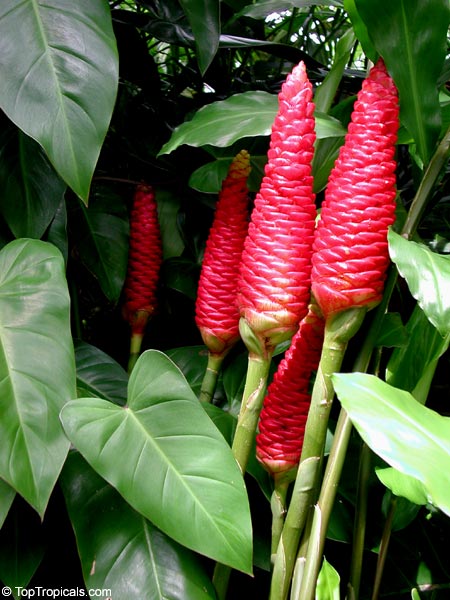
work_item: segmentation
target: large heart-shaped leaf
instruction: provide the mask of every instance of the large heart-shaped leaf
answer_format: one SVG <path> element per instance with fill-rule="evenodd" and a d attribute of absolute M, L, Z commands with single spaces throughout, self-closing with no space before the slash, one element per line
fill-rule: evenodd
<path fill-rule="evenodd" d="M 396 265 L 400 274 L 406 279 L 410 291 L 430 321 L 444 337 L 450 332 L 450 257 L 437 254 L 428 249 L 425 245 L 408 240 L 391 230 L 388 235 L 390 257 Z"/>
<path fill-rule="evenodd" d="M 4 126 L 0 138 L 0 185 L 2 192 L 0 201 L 2 214 L 15 237 L 24 237 L 41 238 L 55 215 L 63 199 L 66 186 L 50 164 L 42 148 L 32 139 L 13 126 Z"/>
<path fill-rule="evenodd" d="M 447 41 L 450 13 L 448 0 L 392 0 L 384 3 L 381 11 L 379 0 L 355 0 L 357 9 L 365 24 L 377 51 L 382 55 L 399 91 L 402 121 L 414 138 L 420 155 L 425 165 L 430 159 L 440 132 L 441 118 L 437 84 L 446 55 Z"/>
<path fill-rule="evenodd" d="M 127 407 L 121 408 L 104 400 L 93 398 L 80 399 L 67 403 L 61 414 L 64 427 L 70 439 L 96 471 L 117 489 L 132 506 L 173 539 L 194 550 L 245 572 L 251 572 L 251 525 L 248 501 L 242 475 L 227 443 L 208 417 L 176 365 L 164 353 L 149 350 L 140 357 L 134 368 L 129 382 Z"/>
<path fill-rule="evenodd" d="M 148 600 L 206 600 L 215 598 L 211 582 L 197 556 L 165 535 L 134 509 L 86 463 L 78 452 L 70 452 L 61 476 L 61 483 L 71 521 L 75 532 L 85 582 L 88 589 L 111 589 L 111 598 L 126 598 L 130 600 L 140 600 L 144 597 Z"/>
<path fill-rule="evenodd" d="M 108 3 L 103 0 L 8 0 L 0 2 L 0 81 L 0 106 L 12 121 L 22 130 L 42 145 L 58 173 L 79 196 L 87 200 L 91 177 L 109 124 L 115 100 L 118 80 L 118 59 Z"/>
<path fill-rule="evenodd" d="M 393 467 L 422 483 L 426 492 L 428 501 L 450 516 L 450 418 L 442 416 L 417 402 L 410 393 L 393 387 L 374 376 L 360 373 L 336 374 L 332 376 L 335 389 L 340 401 L 359 433 L 372 450 Z"/>
<path fill-rule="evenodd" d="M 0 476 L 15 489 L 42 515 L 68 451 L 69 443 L 59 421 L 59 413 L 65 402 L 75 395 L 75 365 L 70 327 L 69 297 L 62 256 L 54 246 L 38 240 L 16 240 L 3 248 L 0 254 L 0 437 L 2 441 L 0 453 Z"/>
<path fill-rule="evenodd" d="M 229 146 L 238 140 L 245 137 L 264 136 L 270 135 L 272 125 L 278 110 L 278 96 L 261 90 L 236 94 L 225 100 L 215 102 L 201 108 L 190 121 L 185 122 L 176 128 L 170 139 L 161 149 L 160 154 L 170 153 L 182 144 L 197 146 L 211 145 L 221 147 Z M 316 114 L 316 132 L 318 139 L 330 137 L 343 137 L 346 132 L 338 120 L 323 114 Z"/>

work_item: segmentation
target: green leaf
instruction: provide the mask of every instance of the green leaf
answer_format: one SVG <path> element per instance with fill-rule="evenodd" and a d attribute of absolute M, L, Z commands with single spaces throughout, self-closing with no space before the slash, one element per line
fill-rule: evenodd
<path fill-rule="evenodd" d="M 0 185 L 2 190 L 1 201 L 1 211 L 9 227 L 16 238 L 22 237 L 41 238 L 54 216 L 63 199 L 66 185 L 55 172 L 42 149 L 36 142 L 16 128 L 11 126 L 5 126 L 0 136 Z"/>
<path fill-rule="evenodd" d="M 388 348 L 404 347 L 407 345 L 409 338 L 409 334 L 402 321 L 400 313 L 391 313 L 389 312 L 384 315 L 379 334 L 375 344 L 379 347 L 390 347 Z"/>
<path fill-rule="evenodd" d="M 388 236 L 390 257 L 397 266 L 400 275 L 406 279 L 410 291 L 430 321 L 444 337 L 450 332 L 450 256 L 444 256 L 436 254 L 423 245 L 406 239 L 390 230 Z"/>
<path fill-rule="evenodd" d="M 45 528 L 36 512 L 17 495 L 14 503 L 3 526 L 0 531 L 0 581 L 11 588 L 16 599 L 24 596 L 18 594 L 17 587 L 27 587 L 43 558 L 46 549 L 45 538 Z"/>
<path fill-rule="evenodd" d="M 443 338 L 436 329 L 426 317 L 420 307 L 416 305 L 406 326 L 406 332 L 408 336 L 408 343 L 393 351 L 386 368 L 386 381 L 393 386 L 410 392 L 420 403 L 425 404 L 433 375 L 439 359 L 449 346 L 450 334 Z"/>
<path fill-rule="evenodd" d="M 220 192 L 223 181 L 227 175 L 228 170 L 234 156 L 223 156 L 214 161 L 207 163 L 193 172 L 189 179 L 189 184 L 192 188 L 205 193 L 216 193 Z M 251 155 L 251 170 L 247 181 L 247 185 L 250 191 L 255 192 L 259 191 L 265 165 L 267 161 L 267 155 L 261 156 Z"/>
<path fill-rule="evenodd" d="M 74 342 L 77 374 L 77 392 L 78 397 L 90 395 L 104 399 L 119 405 L 124 405 L 126 402 L 127 394 L 128 376 L 123 367 L 107 354 L 94 346 L 80 340 Z"/>
<path fill-rule="evenodd" d="M 389 468 L 376 468 L 375 470 L 377 475 L 381 482 L 397 496 L 405 498 L 417 505 L 426 505 L 428 502 L 426 489 L 422 483 L 418 479 L 400 472 L 391 467 Z"/>
<path fill-rule="evenodd" d="M 330 563 L 324 558 L 320 572 L 317 581 L 316 596 L 316 600 L 340 600 L 340 577 L 338 573 Z"/>
<path fill-rule="evenodd" d="M 275 12 L 276 13 L 294 8 L 299 8 L 315 6 L 319 3 L 317 0 L 260 0 L 254 4 L 250 4 L 243 9 L 240 14 L 257 19 L 263 19 Z M 342 3 L 338 0 L 327 0 L 327 6 L 341 6 Z"/>
<path fill-rule="evenodd" d="M 391 0 L 383 4 L 383 11 L 378 0 L 355 0 L 356 6 L 368 30 L 370 36 L 378 52 L 383 57 L 399 91 L 402 121 L 413 137 L 423 162 L 427 164 L 434 150 L 441 129 L 441 115 L 438 92 L 438 82 L 446 55 L 450 10 L 448 0 Z"/>
<path fill-rule="evenodd" d="M 375 62 L 377 58 L 377 52 L 374 47 L 371 40 L 366 26 L 359 13 L 355 3 L 356 0 L 344 0 L 344 8 L 348 15 L 351 21 L 353 29 L 367 57 L 373 62 Z"/>
<path fill-rule="evenodd" d="M 201 73 L 204 74 L 214 57 L 218 49 L 220 33 L 220 0 L 179 0 L 188 20 L 193 32 L 196 46 L 197 58 Z"/>
<path fill-rule="evenodd" d="M 75 533 L 86 587 L 93 589 L 111 589 L 111 598 L 126 598 L 130 600 L 142 600 L 144 593 L 146 600 L 206 600 L 215 598 L 211 582 L 197 556 L 167 537 L 140 514 L 131 508 L 129 504 L 87 464 L 77 452 L 70 452 L 61 476 L 61 483 L 69 514 Z"/>
<path fill-rule="evenodd" d="M 126 274 L 128 256 L 129 236 L 129 226 L 127 214 L 121 199 L 110 194 L 99 194 L 92 197 L 88 208 L 75 198 L 70 206 L 71 223 L 73 228 L 73 239 L 79 256 L 86 268 L 96 277 L 103 292 L 110 301 L 115 302 L 119 299 L 123 286 Z"/>
<path fill-rule="evenodd" d="M 0 529 L 1 529 L 11 507 L 14 500 L 16 494 L 15 490 L 4 481 L 5 480 L 0 479 Z"/>
<path fill-rule="evenodd" d="M 197 147 L 207 145 L 223 147 L 231 145 L 238 140 L 245 137 L 264 136 L 270 135 L 272 125 L 278 110 L 278 96 L 262 91 L 253 91 L 234 95 L 225 100 L 215 102 L 201 108 L 190 121 L 185 122 L 176 128 L 169 141 L 164 145 L 159 154 L 168 154 L 183 144 Z M 346 132 L 338 120 L 323 114 L 316 114 L 316 131 L 318 139 L 329 137 L 343 137 Z"/>
<path fill-rule="evenodd" d="M 3 83 L 0 90 L 0 106 L 11 120 L 23 131 L 42 145 L 55 168 L 68 185 L 83 199 L 87 200 L 91 178 L 110 120 L 115 101 L 118 79 L 118 60 L 109 7 L 105 0 L 28 0 L 3 0 L 0 9 L 0 78 Z"/>
<path fill-rule="evenodd" d="M 118 490 L 129 504 L 176 541 L 211 558 L 246 572 L 250 572 L 252 561 L 251 524 L 247 497 L 242 475 L 228 445 L 208 417 L 176 365 L 161 352 L 149 350 L 140 356 L 130 378 L 127 408 L 121 408 L 101 399 L 85 398 L 68 403 L 61 414 L 64 427 L 70 439 L 95 470 Z"/>
<path fill-rule="evenodd" d="M 359 433 L 370 448 L 390 465 L 403 473 L 420 481 L 424 486 L 429 502 L 450 516 L 450 418 L 444 417 L 418 403 L 408 392 L 394 388 L 374 376 L 358 373 L 351 374 L 336 374 L 332 376 L 336 392 L 343 406 Z"/>
<path fill-rule="evenodd" d="M 163 256 L 164 260 L 174 257 L 180 256 L 183 252 L 185 245 L 179 229 L 178 217 L 181 205 L 181 200 L 180 195 L 169 190 L 157 189 L 156 198 L 158 209 L 158 219 L 162 238 Z"/>
<path fill-rule="evenodd" d="M 62 256 L 54 246 L 38 240 L 15 240 L 2 249 L 0 255 L 0 433 L 2 441 L 0 456 L 0 476 L 27 500 L 42 516 L 68 451 L 69 444 L 59 421 L 59 413 L 64 403 L 75 395 L 75 365 L 70 327 L 69 299 Z"/>
<path fill-rule="evenodd" d="M 190 387 L 198 398 L 200 391 L 208 361 L 208 352 L 205 346 L 201 345 L 199 346 L 193 346 L 183 347 L 167 350 L 165 353 L 179 368 L 188 382 Z"/>

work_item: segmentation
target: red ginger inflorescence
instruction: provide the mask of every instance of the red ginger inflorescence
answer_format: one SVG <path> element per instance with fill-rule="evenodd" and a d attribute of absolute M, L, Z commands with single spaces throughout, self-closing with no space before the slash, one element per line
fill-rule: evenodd
<path fill-rule="evenodd" d="M 290 346 L 280 363 L 272 381 L 268 388 L 260 416 L 259 432 L 256 438 L 256 456 L 270 474 L 276 475 L 289 472 L 294 475 L 300 459 L 306 422 L 311 400 L 311 379 L 319 364 L 324 336 L 324 319 L 317 313 L 317 306 L 311 305 L 298 330 L 294 335 Z"/>
<path fill-rule="evenodd" d="M 201 333 L 204 342 L 210 352 L 219 355 L 226 353 L 239 339 L 239 313 L 236 303 L 237 283 L 240 261 L 248 228 L 249 212 L 249 202 L 247 182 L 250 171 L 250 156 L 246 150 L 241 150 L 233 160 L 222 186 L 216 208 L 213 222 L 206 245 L 199 282 L 196 304 L 196 323 Z"/>
<path fill-rule="evenodd" d="M 311 168 L 315 138 L 312 93 L 312 87 L 307 77 L 304 64 L 300 62 L 287 77 L 279 95 L 279 109 L 273 125 L 265 173 L 252 214 L 241 263 L 238 298 L 241 317 L 241 329 L 244 340 L 249 347 L 255 349 L 254 338 L 259 352 L 265 352 L 281 341 L 291 338 L 306 312 L 310 297 L 311 256 L 316 213 Z"/>
<path fill-rule="evenodd" d="M 160 268 L 162 261 L 162 246 L 157 211 L 157 206 L 153 189 L 149 185 L 139 184 L 135 191 L 130 219 L 130 242 L 127 275 L 124 288 L 125 299 L 123 309 L 124 318 L 130 323 L 133 334 L 142 334 L 149 318 L 156 308 L 156 293 Z"/>
<path fill-rule="evenodd" d="M 396 86 L 386 70 L 384 63 L 381 58 L 372 69 L 364 82 L 355 104 L 345 141 L 330 176 L 315 237 L 312 276 L 312 291 L 325 317 L 353 307 L 366 306 L 370 309 L 381 301 L 387 268 L 389 263 L 387 235 L 388 228 L 395 220 L 396 177 L 395 147 L 399 122 L 398 118 L 399 110 Z"/>

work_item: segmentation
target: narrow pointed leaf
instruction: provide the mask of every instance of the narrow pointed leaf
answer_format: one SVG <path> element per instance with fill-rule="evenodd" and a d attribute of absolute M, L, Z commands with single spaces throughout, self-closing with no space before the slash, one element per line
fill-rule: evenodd
<path fill-rule="evenodd" d="M 382 11 L 378 0 L 355 0 L 356 7 L 364 22 L 377 51 L 382 55 L 399 91 L 401 110 L 401 120 L 414 138 L 420 155 L 426 165 L 431 156 L 440 132 L 441 116 L 438 94 L 438 81 L 445 58 L 447 46 L 447 35 L 450 19 L 450 8 L 447 0 L 393 0 L 383 4 Z"/>
<path fill-rule="evenodd" d="M 390 465 L 403 473 L 420 481 L 426 490 L 427 500 L 450 516 L 450 418 L 442 416 L 418 403 L 408 392 L 394 388 L 374 376 L 358 373 L 351 374 L 335 374 L 332 378 L 338 398 L 358 431 L 370 448 Z"/>
<path fill-rule="evenodd" d="M 269 136 L 278 108 L 278 96 L 262 91 L 254 91 L 234 95 L 226 100 L 215 102 L 200 109 L 194 116 L 192 120 L 184 123 L 177 128 L 170 139 L 161 149 L 160 154 L 170 153 L 182 144 L 187 144 L 193 146 L 211 145 L 221 147 L 229 146 L 241 138 L 259 136 Z M 346 132 L 338 120 L 323 114 L 315 114 L 317 139 L 329 137 L 342 137 Z"/>
<path fill-rule="evenodd" d="M 340 578 L 339 574 L 333 566 L 324 558 L 317 582 L 316 595 L 316 600 L 340 600 Z"/>
<path fill-rule="evenodd" d="M 36 240 L 16 240 L 2 249 L 0 256 L 0 434 L 2 441 L 0 456 L 0 476 L 18 491 L 42 516 L 70 445 L 59 422 L 59 412 L 66 401 L 73 397 L 75 389 L 75 365 L 70 327 L 69 299 L 62 256 L 52 245 Z"/>
<path fill-rule="evenodd" d="M 77 452 L 70 452 L 61 476 L 61 483 L 71 521 L 75 532 L 86 588 L 97 589 L 110 589 L 112 598 L 126 598 L 130 600 L 141 600 L 145 589 L 145 600 L 206 600 L 215 598 L 211 582 L 196 555 L 167 537 L 126 502 L 115 490 L 91 468 Z"/>
<path fill-rule="evenodd" d="M 196 46 L 198 63 L 202 73 L 204 73 L 213 59 L 218 49 L 220 33 L 220 0 L 180 0 L 180 3 L 183 8 L 193 32 Z"/>
<path fill-rule="evenodd" d="M 64 427 L 70 439 L 95 470 L 118 490 L 129 504 L 176 541 L 211 558 L 246 572 L 251 572 L 251 526 L 248 502 L 242 476 L 228 446 L 220 433 L 212 423 L 179 370 L 168 357 L 157 351 L 147 351 L 138 360 L 130 378 L 127 408 L 121 408 L 103 400 L 92 398 L 81 399 L 68 403 L 61 414 Z"/>
<path fill-rule="evenodd" d="M 397 266 L 399 272 L 406 280 L 411 293 L 430 321 L 438 330 L 442 336 L 446 336 L 450 331 L 450 257 L 436 254 L 423 245 L 406 239 L 392 231 L 388 235 L 390 256 L 393 261 Z"/>
<path fill-rule="evenodd" d="M 0 106 L 12 121 L 27 134 L 41 144 L 59 174 L 80 197 L 87 200 L 91 178 L 109 123 L 115 101 L 118 79 L 118 60 L 109 7 L 105 0 L 24 0 L 3 0 L 0 7 L 0 79 L 2 83 L 0 90 Z"/>
<path fill-rule="evenodd" d="M 13 502 L 16 494 L 15 490 L 4 481 L 0 479 L 0 528 L 2 527 L 5 520 L 7 516 Z"/>

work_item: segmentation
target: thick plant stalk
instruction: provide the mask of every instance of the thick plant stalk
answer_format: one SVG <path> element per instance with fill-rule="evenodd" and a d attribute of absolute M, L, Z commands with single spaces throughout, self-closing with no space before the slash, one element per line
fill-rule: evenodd
<path fill-rule="evenodd" d="M 130 217 L 130 242 L 127 275 L 124 288 L 123 316 L 129 322 L 131 329 L 130 353 L 128 370 L 131 371 L 139 355 L 146 326 L 156 308 L 156 293 L 160 269 L 162 261 L 162 247 L 155 195 L 153 190 L 149 185 L 139 184 L 136 189 L 133 200 L 133 205 Z"/>
<path fill-rule="evenodd" d="M 312 187 L 311 165 L 315 138 L 312 95 L 312 87 L 307 77 L 305 66 L 300 62 L 287 77 L 279 95 L 279 109 L 273 124 L 265 175 L 256 198 L 242 257 L 238 289 L 238 304 L 240 312 L 240 333 L 249 351 L 249 363 L 242 404 L 232 450 L 241 470 L 245 472 L 254 439 L 265 391 L 273 351 L 279 342 L 291 338 L 298 328 L 300 320 L 307 314 L 310 295 L 311 256 L 316 212 Z M 218 565 L 213 578 L 220 599 L 225 598 L 229 573 L 229 568 Z"/>
<path fill-rule="evenodd" d="M 239 312 L 236 301 L 238 274 L 245 238 L 247 234 L 249 217 L 249 203 L 247 181 L 250 171 L 250 156 L 246 150 L 241 150 L 233 160 L 222 186 L 216 208 L 213 222 L 206 245 L 199 282 L 196 304 L 196 322 L 208 351 L 208 363 L 200 394 L 200 401 L 211 402 L 220 368 L 225 356 L 239 339 Z"/>
<path fill-rule="evenodd" d="M 311 305 L 297 332 L 293 336 L 291 345 L 279 365 L 265 397 L 259 420 L 259 433 L 256 438 L 256 450 L 257 458 L 274 478 L 275 487 L 271 502 L 273 519 L 272 526 L 272 553 L 276 552 L 286 510 L 286 495 L 290 481 L 294 480 L 300 458 L 306 421 L 311 399 L 310 383 L 311 379 L 319 364 L 324 333 L 324 322 L 315 305 Z"/>
<path fill-rule="evenodd" d="M 348 342 L 361 325 L 365 312 L 381 302 L 387 268 L 389 264 L 387 232 L 395 217 L 395 148 L 398 126 L 398 101 L 396 88 L 381 59 L 370 72 L 358 96 L 346 138 L 330 177 L 314 242 L 312 281 L 313 294 L 326 320 L 324 345 L 320 364 L 313 391 L 302 454 L 293 495 L 277 554 L 271 592 L 271 600 L 286 598 L 288 591 L 294 560 L 290 554 L 295 553 L 310 507 L 315 501 L 329 414 L 334 395 L 331 376 L 334 372 L 339 371 Z M 302 584 L 300 597 L 304 600 L 314 596 L 315 584 L 312 577 L 308 582 L 311 587 L 306 591 Z"/>

